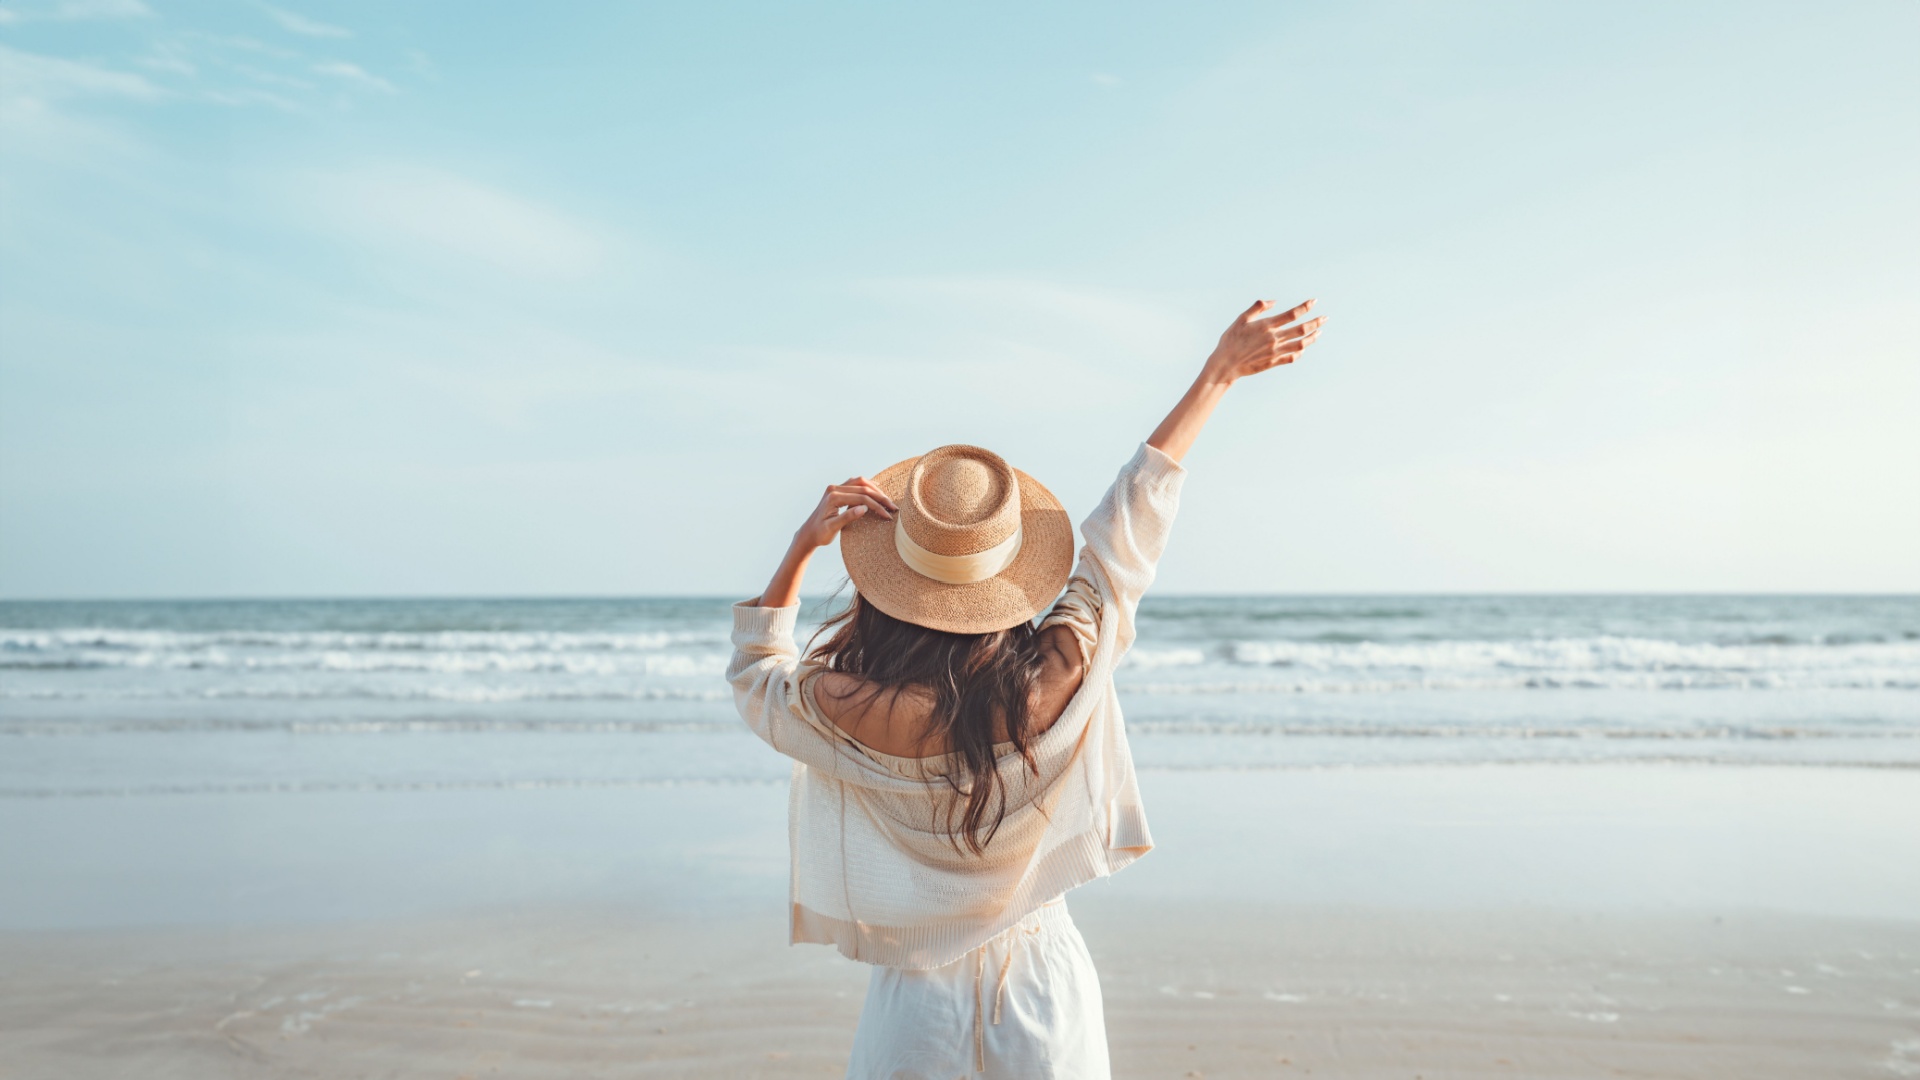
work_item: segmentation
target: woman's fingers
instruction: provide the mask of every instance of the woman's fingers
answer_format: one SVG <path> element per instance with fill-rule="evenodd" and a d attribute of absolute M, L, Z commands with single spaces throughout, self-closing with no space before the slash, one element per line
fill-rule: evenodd
<path fill-rule="evenodd" d="M 847 507 L 863 508 L 860 513 L 873 512 L 883 520 L 892 520 L 892 512 L 876 498 L 858 489 L 837 487 L 829 491 L 824 502 L 836 512 Z"/>
<path fill-rule="evenodd" d="M 895 507 L 891 499 L 866 477 L 853 477 L 845 484 L 829 484 L 813 513 L 797 535 L 817 546 L 824 546 L 833 541 L 844 528 L 854 520 L 873 514 L 884 520 L 892 520 Z"/>
<path fill-rule="evenodd" d="M 1323 316 L 1308 321 L 1286 326 L 1281 326 L 1277 320 L 1268 320 L 1275 341 L 1288 341 L 1310 333 L 1316 333 L 1327 318 Z"/>
<path fill-rule="evenodd" d="M 1301 334 L 1281 336 L 1275 335 L 1248 349 L 1246 355 L 1254 360 L 1281 354 L 1295 354 L 1317 341 L 1321 331 L 1315 329 L 1310 329 Z"/>
<path fill-rule="evenodd" d="M 1277 351 L 1282 354 L 1296 355 L 1315 342 L 1319 336 L 1319 330 L 1314 330 L 1301 337 L 1280 344 Z"/>
<path fill-rule="evenodd" d="M 1316 342 L 1320 332 L 1316 327 L 1288 340 L 1277 340 L 1271 343 L 1268 349 L 1252 357 L 1248 371 L 1255 372 L 1267 370 L 1272 367 L 1290 363 L 1294 360 L 1308 347 Z"/>
<path fill-rule="evenodd" d="M 1308 347 L 1316 342 L 1320 332 L 1316 330 L 1302 337 L 1283 344 L 1276 350 L 1276 355 L 1282 358 L 1280 362 L 1290 362 L 1301 354 Z"/>
<path fill-rule="evenodd" d="M 1265 318 L 1260 317 L 1275 306 L 1269 301 L 1258 301 L 1238 317 L 1221 336 L 1218 346 L 1208 359 L 1205 374 L 1225 377 L 1228 381 L 1291 362 L 1308 346 L 1317 341 L 1325 322 L 1325 317 L 1307 317 L 1317 304 L 1317 299 L 1309 299 Z"/>
<path fill-rule="evenodd" d="M 837 510 L 826 518 L 823 523 L 828 532 L 829 537 L 836 536 L 846 525 L 859 518 L 864 516 L 870 511 L 866 505 L 858 505 L 841 512 Z"/>
<path fill-rule="evenodd" d="M 1295 322 L 1303 317 L 1316 303 L 1316 299 L 1310 299 L 1286 311 L 1261 321 L 1274 326 L 1281 326 Z"/>
<path fill-rule="evenodd" d="M 1292 346 L 1278 351 L 1261 363 L 1259 370 L 1264 370 L 1274 367 L 1292 363 L 1299 357 L 1305 346 L 1304 344 L 1297 343 Z M 1310 344 L 1312 339 L 1307 339 L 1306 343 Z"/>
<path fill-rule="evenodd" d="M 887 496 L 883 489 L 866 477 L 854 477 L 837 487 L 846 488 L 857 488 L 874 497 L 884 504 L 890 510 L 898 509 L 892 499 Z"/>
<path fill-rule="evenodd" d="M 885 510 L 884 505 L 872 495 L 861 489 L 836 486 L 829 490 L 825 500 L 827 504 L 837 508 L 853 505 L 868 505 L 876 509 Z"/>
<path fill-rule="evenodd" d="M 890 511 L 898 509 L 897 504 L 876 484 L 863 478 L 862 482 L 864 487 L 876 498 L 884 504 Z"/>
<path fill-rule="evenodd" d="M 844 494 L 865 496 L 889 512 L 897 511 L 897 506 L 878 486 L 869 485 L 835 485 L 831 490 L 838 493 Z"/>

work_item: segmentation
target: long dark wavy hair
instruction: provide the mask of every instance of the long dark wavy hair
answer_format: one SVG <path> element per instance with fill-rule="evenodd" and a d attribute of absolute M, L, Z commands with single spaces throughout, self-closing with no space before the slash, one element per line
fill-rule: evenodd
<path fill-rule="evenodd" d="M 854 592 L 850 605 L 824 623 L 810 644 L 809 657 L 831 671 L 856 676 L 870 685 L 862 707 L 870 707 L 884 694 L 890 707 L 903 691 L 916 688 L 932 693 L 932 715 L 921 740 L 922 747 L 952 753 L 960 769 L 942 774 L 954 797 L 947 806 L 946 829 L 957 850 L 962 844 L 975 855 L 982 855 L 1006 816 L 1006 791 L 995 766 L 996 735 L 1004 734 L 1032 773 L 1038 769 L 1031 747 L 1031 699 L 1042 663 L 1035 627 L 1027 621 L 1005 630 L 974 634 L 953 633 L 926 628 L 890 616 Z"/>

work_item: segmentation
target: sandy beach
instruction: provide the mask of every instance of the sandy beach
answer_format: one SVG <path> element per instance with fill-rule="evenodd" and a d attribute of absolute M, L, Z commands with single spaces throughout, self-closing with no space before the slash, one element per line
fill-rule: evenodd
<path fill-rule="evenodd" d="M 1117 1075 L 1129 1077 L 1888 1077 L 1920 1074 L 1919 780 L 1905 771 L 1611 766 L 1146 773 L 1160 851 L 1115 879 L 1078 890 L 1068 900 L 1101 969 Z M 108 799 L 68 803 L 56 823 L 31 799 L 0 803 L 14 874 L 0 893 L 15 927 L 0 935 L 0 1077 L 726 1077 L 838 1075 L 853 1034 L 866 972 L 825 949 L 784 945 L 782 792 L 776 784 L 649 789 L 488 792 L 478 805 L 441 793 L 207 799 Z M 663 842 L 593 868 L 574 865 L 581 851 L 617 852 L 619 832 L 664 834 Z M 20 844 L 29 828 L 58 836 L 59 861 Z M 158 886 L 131 848 L 184 870 Z M 147 878 L 146 892 L 105 892 L 115 872 Z M 213 818 L 230 822 L 224 844 L 192 844 Z M 110 925 L 113 906 L 150 925 Z"/>
<path fill-rule="evenodd" d="M 1414 915 L 1381 911 L 1152 909 L 1104 895 L 1077 913 L 1102 971 L 1117 1076 L 1136 1077 L 1319 1075 L 1347 1077 L 1886 1077 L 1920 1072 L 1920 927 L 1781 916 L 1675 917 L 1483 912 Z M 818 949 L 782 949 L 763 921 L 640 920 L 605 914 L 551 912 L 542 918 L 332 927 L 327 930 L 16 936 L 5 942 L 6 988 L 0 995 L 6 1077 L 290 1077 L 821 1076 L 842 1072 L 864 986 L 863 971 Z"/>

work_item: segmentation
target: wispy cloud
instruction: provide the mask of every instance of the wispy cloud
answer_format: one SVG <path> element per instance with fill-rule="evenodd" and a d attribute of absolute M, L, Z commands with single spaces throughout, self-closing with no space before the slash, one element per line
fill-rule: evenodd
<path fill-rule="evenodd" d="M 151 17 L 154 13 L 142 0 L 62 0 L 54 6 L 52 17 L 71 20 L 104 20 Z"/>
<path fill-rule="evenodd" d="M 136 61 L 140 66 L 170 75 L 191 76 L 198 74 L 198 67 L 189 58 L 188 52 L 179 42 L 163 41 L 156 43 L 148 54 Z"/>
<path fill-rule="evenodd" d="M 378 93 L 397 93 L 395 85 L 352 64 L 314 64 L 299 51 L 249 37 L 206 33 L 202 31 L 169 29 L 151 36 L 146 53 L 135 60 L 135 65 L 156 75 L 167 95 L 185 101 L 199 101 L 234 107 L 263 106 L 294 112 L 311 111 L 321 93 L 330 94 L 341 81 Z"/>
<path fill-rule="evenodd" d="M 164 95 L 161 89 L 141 75 L 111 69 L 88 63 L 21 51 L 0 45 L 0 101 L 40 100 L 87 97 L 108 97 L 132 99 L 153 99 Z"/>
<path fill-rule="evenodd" d="M 548 206 L 456 174 L 411 166 L 392 166 L 310 176 L 295 183 L 295 197 L 355 241 L 445 258 L 528 276 L 582 276 L 600 267 L 604 248 L 593 229 Z"/>
<path fill-rule="evenodd" d="M 0 7 L 0 25 L 30 21 L 97 21 L 146 18 L 155 14 L 143 0 L 61 0 L 51 6 L 39 7 Z"/>
<path fill-rule="evenodd" d="M 345 61 L 329 61 L 313 65 L 312 70 L 317 73 L 329 76 L 360 88 L 386 93 L 396 93 L 397 89 L 394 84 L 383 78 L 368 72 L 356 64 Z"/>
<path fill-rule="evenodd" d="M 315 85 L 312 81 L 281 74 L 246 65 L 234 65 L 233 70 L 258 83 L 294 90 L 311 90 Z"/>
<path fill-rule="evenodd" d="M 259 89 L 242 88 L 231 89 L 207 90 L 200 95 L 203 100 L 222 105 L 241 107 L 260 105 L 268 106 L 285 112 L 298 113 L 312 111 L 287 96 Z"/>
<path fill-rule="evenodd" d="M 228 52 L 241 52 L 285 59 L 298 58 L 300 54 L 290 49 L 241 35 L 231 35 L 215 34 L 198 31 L 187 31 L 176 35 L 183 42 L 190 42 L 196 47 L 219 53 Z"/>
<path fill-rule="evenodd" d="M 295 112 L 350 108 L 357 97 L 400 94 L 402 85 L 352 59 L 309 52 L 319 39 L 351 39 L 353 32 L 259 0 L 253 5 L 296 38 L 274 33 L 258 37 L 216 32 L 160 18 L 146 0 L 31 0 L 25 5 L 0 2 L 0 27 L 57 21 L 120 20 L 127 49 L 122 53 L 78 54 L 62 48 L 31 52 L 0 45 L 0 102 L 50 115 L 59 111 L 62 99 L 120 99 L 127 102 L 159 98 L 178 103 L 197 103 L 234 107 L 261 106 Z M 416 49 L 403 52 L 410 77 L 430 70 L 430 63 Z"/>
<path fill-rule="evenodd" d="M 270 5 L 261 5 L 284 29 L 293 33 L 307 36 L 325 38 L 344 38 L 353 36 L 350 30 L 313 20 L 294 12 Z"/>

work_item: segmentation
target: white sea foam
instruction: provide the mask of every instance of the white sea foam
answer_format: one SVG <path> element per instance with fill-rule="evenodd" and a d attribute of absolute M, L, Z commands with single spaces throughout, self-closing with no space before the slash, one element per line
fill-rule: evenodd
<path fill-rule="evenodd" d="M 295 783 L 284 790 L 327 790 L 324 784 L 473 782 L 525 773 L 536 783 L 586 781 L 612 770 L 647 776 L 690 747 L 701 775 L 730 776 L 780 764 L 734 718 L 722 674 L 730 656 L 724 605 L 670 601 L 567 602 L 395 601 L 389 603 L 75 605 L 65 625 L 57 607 L 1 603 L 0 737 L 26 752 L 0 755 L 0 788 L 122 791 L 199 784 Z M 1143 767 L 1187 769 L 1373 763 L 1621 760 L 1905 766 L 1920 761 L 1920 602 L 1910 598 L 1578 598 L 1244 599 L 1148 600 L 1136 644 L 1117 677 Z"/>
<path fill-rule="evenodd" d="M 1415 723 L 1366 719 L 1327 721 L 1226 720 L 1197 717 L 1130 720 L 1128 730 L 1135 736 L 1462 740 L 1640 740 L 1748 742 L 1834 739 L 1920 742 L 1920 728 L 1869 721 L 1824 720 L 1814 725 L 1710 722 L 1600 721 L 1555 724 L 1516 719 L 1462 723 Z M 707 720 L 545 718 L 541 717 L 469 717 L 374 719 L 195 719 L 99 720 L 53 723 L 0 722 L 0 737 L 87 737 L 118 734 L 275 733 L 299 735 L 532 734 L 611 734 L 634 735 L 683 734 L 746 736 L 746 731 L 733 717 L 723 714 Z"/>
<path fill-rule="evenodd" d="M 1135 735 L 1226 736 L 1253 736 L 1307 738 L 1523 740 L 1537 739 L 1730 741 L 1834 739 L 1874 739 L 1920 741 L 1920 728 L 1868 723 L 1825 722 L 1817 725 L 1616 722 L 1555 725 L 1516 720 L 1454 724 L 1380 722 L 1376 721 L 1318 722 L 1224 721 L 1197 718 L 1129 722 L 1128 730 Z"/>
<path fill-rule="evenodd" d="M 1760 672 L 1814 668 L 1877 667 L 1920 671 L 1920 642 L 1861 643 L 1840 645 L 1772 644 L 1726 645 L 1631 637 L 1602 636 L 1529 640 L 1455 640 L 1397 643 L 1328 643 L 1304 641 L 1239 641 L 1229 647 L 1232 663 L 1259 666 L 1293 666 L 1319 670 L 1367 670 L 1400 669 L 1437 671 L 1518 670 L 1561 671 L 1719 671 Z"/>
<path fill-rule="evenodd" d="M 256 719 L 224 720 L 190 719 L 125 720 L 53 723 L 0 723 L 0 736 L 31 738 L 89 738 L 102 735 L 212 733 L 237 734 L 345 735 L 362 736 L 432 734 L 630 734 L 634 735 L 687 734 L 745 735 L 745 730 L 735 721 L 715 722 L 709 721 L 444 718 L 440 719 L 409 718 L 392 720 Z"/>
<path fill-rule="evenodd" d="M 1175 682 L 1122 676 L 1128 691 L 1153 694 L 1340 693 L 1503 690 L 1920 689 L 1920 641 L 1837 644 L 1713 644 L 1618 636 L 1521 640 L 1451 640 L 1407 642 L 1232 641 L 1208 651 L 1195 647 L 1138 648 L 1125 660 L 1123 672 L 1190 672 L 1194 677 Z M 1203 677 L 1211 671 L 1227 677 Z"/>
<path fill-rule="evenodd" d="M 692 653 L 681 652 L 439 651 L 398 652 L 371 650 L 321 649 L 294 651 L 250 652 L 224 646 L 187 649 L 78 649 L 51 656 L 0 660 L 0 670 L 75 670 L 121 668 L 150 668 L 241 672 L 254 671 L 407 672 L 446 674 L 493 673 L 547 673 L 577 675 L 631 674 L 691 677 L 719 675 L 724 669 L 730 653 L 715 651 Z"/>
<path fill-rule="evenodd" d="M 787 783 L 787 776 L 736 776 L 633 778 L 532 777 L 516 779 L 404 780 L 244 782 L 213 782 L 182 784 L 157 783 L 116 786 L 0 787 L 0 798 L 37 799 L 60 798 L 138 797 L 221 794 L 328 794 L 354 792 L 423 792 L 477 790 L 548 790 L 680 788 L 767 786 Z"/>
<path fill-rule="evenodd" d="M 477 651 L 511 653 L 648 652 L 677 646 L 724 645 L 729 638 L 719 630 L 614 632 L 519 631 L 354 632 L 230 630 L 213 632 L 100 628 L 0 629 L 0 655 L 80 651 L 93 652 L 189 653 L 225 649 L 305 651 L 406 652 Z"/>
<path fill-rule="evenodd" d="M 1120 681 L 1124 691 L 1132 694 L 1198 696 L 1262 694 L 1376 694 L 1439 691 L 1590 690 L 1637 691 L 1738 690 L 1920 690 L 1920 672 L 1908 669 L 1860 670 L 1830 670 L 1746 672 L 1539 672 L 1531 674 L 1467 676 L 1447 674 L 1425 674 L 1409 677 L 1379 677 L 1364 672 L 1344 677 L 1286 676 L 1255 680 L 1168 682 Z"/>
<path fill-rule="evenodd" d="M 470 701 L 622 697 L 649 700 L 645 687 L 718 679 L 731 655 L 713 633 L 688 631 L 619 633 L 523 632 L 349 633 L 321 632 L 190 632 L 79 629 L 0 632 L 0 671 L 16 674 L 0 687 L 0 698 L 58 698 L 76 693 L 71 681 L 51 685 L 25 676 L 150 671 L 204 676 L 197 692 L 169 684 L 158 689 L 167 696 L 383 697 Z M 1596 636 L 1507 640 L 1361 641 L 1235 640 L 1211 645 L 1142 643 L 1123 662 L 1122 683 L 1134 694 L 1357 694 L 1423 691 L 1920 689 L 1920 640 L 1834 644 L 1717 644 L 1628 636 Z M 475 683 L 515 675 L 573 681 L 570 687 L 502 687 Z M 138 696 L 138 689 L 103 684 L 90 688 L 94 697 Z M 397 676 L 407 683 L 370 686 L 352 681 L 356 676 Z M 261 682 L 283 674 L 300 680 L 294 685 Z"/>
<path fill-rule="evenodd" d="M 50 630 L 0 629 L 0 670 L 48 670 L 127 667 L 136 668 L 464 672 L 483 671 L 548 671 L 573 674 L 628 673 L 700 676 L 721 671 L 729 654 L 724 634 L 714 631 L 573 632 L 551 631 L 336 632 L 332 631 L 191 631 L 75 628 Z M 1434 673 L 1539 672 L 1552 676 L 1592 672 L 1721 672 L 1770 673 L 1801 670 L 1871 669 L 1920 674 L 1920 640 L 1819 643 L 1718 643 L 1603 635 L 1528 639 L 1449 639 L 1422 641 L 1233 640 L 1212 645 L 1139 643 L 1124 661 L 1127 668 L 1281 667 L 1331 673 L 1430 672 Z"/>
<path fill-rule="evenodd" d="M 1158 648 L 1135 646 L 1122 661 L 1125 667 L 1140 669 L 1151 669 L 1169 667 L 1187 667 L 1203 665 L 1208 660 L 1206 652 L 1198 648 Z"/>
<path fill-rule="evenodd" d="M 474 703 L 551 702 L 719 702 L 733 699 L 730 689 L 647 686 L 599 686 L 562 683 L 541 686 L 466 684 L 388 685 L 376 686 L 323 683 L 300 685 L 223 684 L 180 687 L 114 687 L 66 690 L 0 687 L 0 700 L 43 701 L 220 701 L 224 700 L 285 701 L 370 701 Z"/>

